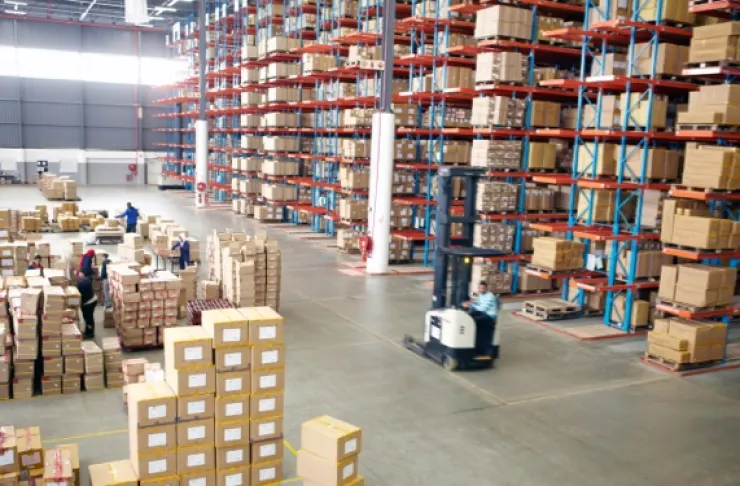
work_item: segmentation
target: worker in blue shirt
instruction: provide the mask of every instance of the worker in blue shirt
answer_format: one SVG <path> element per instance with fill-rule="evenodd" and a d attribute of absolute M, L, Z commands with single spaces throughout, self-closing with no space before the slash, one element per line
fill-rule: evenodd
<path fill-rule="evenodd" d="M 479 284 L 477 297 L 473 300 L 463 303 L 463 307 L 469 310 L 469 312 L 474 318 L 476 313 L 485 314 L 487 315 L 495 321 L 497 317 L 498 311 L 500 306 L 498 297 L 489 291 L 487 282 L 481 281 Z"/>
<path fill-rule="evenodd" d="M 190 259 L 190 250 L 189 241 L 182 235 L 179 236 L 179 241 L 175 243 L 172 248 L 173 251 L 179 248 L 180 252 L 179 263 L 180 270 L 184 270 L 189 265 Z"/>
<path fill-rule="evenodd" d="M 138 219 L 139 215 L 139 211 L 129 202 L 127 202 L 127 209 L 121 214 L 116 217 L 119 218 L 126 217 L 126 233 L 136 233 L 136 226 Z"/>

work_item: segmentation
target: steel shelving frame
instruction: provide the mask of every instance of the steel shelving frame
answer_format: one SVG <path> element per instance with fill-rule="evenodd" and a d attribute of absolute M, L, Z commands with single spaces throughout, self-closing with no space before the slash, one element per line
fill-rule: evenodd
<path fill-rule="evenodd" d="M 684 94 L 697 87 L 691 83 L 662 79 L 656 75 L 658 41 L 687 42 L 691 35 L 691 30 L 662 24 L 664 0 L 656 0 L 656 23 L 646 22 L 642 16 L 646 4 L 636 0 L 631 1 L 632 11 L 630 19 L 610 18 L 610 2 L 600 6 L 592 0 L 586 0 L 583 28 L 567 28 L 551 32 L 554 37 L 583 40 L 580 79 L 548 84 L 577 90 L 579 95 L 577 125 L 575 130 L 550 131 L 553 135 L 572 138 L 574 142 L 574 163 L 570 183 L 571 188 L 570 201 L 571 213 L 567 225 L 559 225 L 558 229 L 567 231 L 568 237 L 585 240 L 587 253 L 592 242 L 604 241 L 611 253 L 605 274 L 586 272 L 575 276 L 573 281 L 564 280 L 563 298 L 568 298 L 568 286 L 574 284 L 578 287 L 578 303 L 583 304 L 585 291 L 606 293 L 604 324 L 629 333 L 632 329 L 631 316 L 637 290 L 657 288 L 658 283 L 639 281 L 635 276 L 640 242 L 660 239 L 658 233 L 643 231 L 641 223 L 644 191 L 650 189 L 666 191 L 670 184 L 650 182 L 646 176 L 649 148 L 657 143 L 670 143 L 680 140 L 674 134 L 652 129 L 653 102 L 657 94 Z M 596 177 L 598 150 L 588 151 L 589 161 L 579 161 L 579 147 L 591 141 L 599 143 L 611 141 L 619 144 L 616 177 Z M 626 76 L 591 76 L 587 74 L 588 58 L 598 62 L 598 55 L 613 51 L 615 45 L 626 47 L 628 59 Z M 637 94 L 637 103 L 623 102 L 620 127 L 601 126 L 603 97 L 608 94 L 621 94 L 629 100 L 632 93 Z M 613 223 L 599 223 L 593 219 L 595 190 L 615 191 Z M 637 43 L 647 43 L 651 50 L 650 73 L 640 72 L 636 64 L 644 49 L 640 50 Z M 628 168 L 627 160 L 634 150 L 641 150 L 641 166 L 638 174 Z M 637 104 L 645 102 L 648 114 L 644 124 L 638 124 L 634 116 Z M 618 254 L 629 249 L 630 257 L 626 267 L 619 262 Z M 615 308 L 616 298 L 624 296 L 624 315 Z M 593 107 L 594 120 L 584 119 L 585 106 Z M 582 196 L 587 202 L 585 211 L 578 213 L 578 200 Z M 624 211 L 634 201 L 636 215 L 633 219 Z M 598 73 L 604 74 L 604 63 L 598 63 Z M 618 277 L 618 269 L 627 275 L 622 281 Z"/>

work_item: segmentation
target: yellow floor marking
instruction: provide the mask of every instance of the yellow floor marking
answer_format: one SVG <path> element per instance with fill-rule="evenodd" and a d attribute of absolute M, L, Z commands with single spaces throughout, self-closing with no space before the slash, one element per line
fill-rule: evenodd
<path fill-rule="evenodd" d="M 283 439 L 283 442 L 286 448 L 295 456 L 297 456 L 297 452 L 296 450 L 290 443 L 287 439 Z"/>
<path fill-rule="evenodd" d="M 292 477 L 294 478 L 290 478 L 282 480 L 279 484 L 283 484 L 294 483 L 302 480 L 302 478 L 300 477 Z"/>
<path fill-rule="evenodd" d="M 68 442 L 76 440 L 80 440 L 111 435 L 123 434 L 128 432 L 128 429 L 120 429 L 116 430 L 104 431 L 98 432 L 78 435 L 59 438 L 46 439 L 41 442 L 45 444 L 49 443 Z"/>

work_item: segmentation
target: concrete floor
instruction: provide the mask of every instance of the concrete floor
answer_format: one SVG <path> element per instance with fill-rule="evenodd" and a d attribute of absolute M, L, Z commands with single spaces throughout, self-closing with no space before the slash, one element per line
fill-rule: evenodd
<path fill-rule="evenodd" d="M 577 342 L 509 316 L 502 317 L 502 358 L 494 371 L 451 374 L 403 349 L 398 343 L 405 333 L 419 334 L 430 299 L 429 276 L 351 277 L 336 271 L 351 258 L 267 226 L 270 236 L 281 240 L 283 255 L 283 289 L 281 313 L 285 316 L 288 351 L 286 395 L 286 440 L 298 448 L 300 422 L 323 413 L 334 415 L 364 427 L 364 443 L 360 463 L 368 485 L 414 485 L 621 486 L 662 485 L 721 486 L 740 485 L 740 465 L 737 439 L 740 435 L 740 370 L 681 379 L 647 368 L 637 360 L 644 347 L 644 337 L 585 343 Z M 126 417 L 118 390 L 7 402 L 0 405 L 0 422 L 19 426 L 40 425 L 48 444 L 79 441 L 83 465 L 127 457 Z M 254 222 L 222 210 L 196 213 L 189 198 L 145 189 L 82 187 L 82 209 L 119 208 L 130 199 L 145 213 L 165 214 L 183 223 L 199 238 L 213 229 L 256 227 Z M 45 201 L 34 187 L 0 187 L 0 207 L 30 208 Z M 286 452 L 285 478 L 295 478 L 295 457 Z M 161 360 L 161 353 L 148 353 L 151 359 Z"/>

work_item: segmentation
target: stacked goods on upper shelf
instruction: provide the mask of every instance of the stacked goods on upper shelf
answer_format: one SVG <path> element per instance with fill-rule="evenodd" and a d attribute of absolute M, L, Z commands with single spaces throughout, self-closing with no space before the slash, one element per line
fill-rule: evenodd
<path fill-rule="evenodd" d="M 737 276 L 737 269 L 729 267 L 717 267 L 695 264 L 684 264 L 680 265 L 666 265 L 662 267 L 658 297 L 663 301 L 686 307 L 697 308 L 726 306 L 732 304 Z"/>
<path fill-rule="evenodd" d="M 298 452 L 297 463 L 297 474 L 304 479 L 304 486 L 332 486 L 340 484 L 347 486 L 364 486 L 364 478 L 359 475 L 359 455 L 362 449 L 362 429 L 356 426 L 329 416 L 323 416 L 304 422 L 301 427 L 301 448 Z"/>
<path fill-rule="evenodd" d="M 717 217 L 718 212 L 710 210 L 706 203 L 699 201 L 684 199 L 668 199 L 664 200 L 663 218 L 661 229 L 661 241 L 667 244 L 707 250 L 732 250 L 740 248 L 740 223 L 731 220 Z"/>
<path fill-rule="evenodd" d="M 584 247 L 583 243 L 576 241 L 572 241 L 550 237 L 540 237 L 534 239 L 534 251 L 531 262 L 533 267 L 539 268 L 550 271 L 562 271 L 577 270 L 583 268 L 583 261 Z"/>

